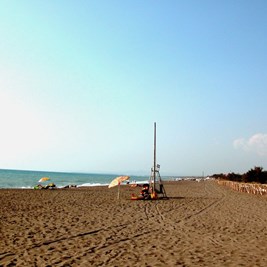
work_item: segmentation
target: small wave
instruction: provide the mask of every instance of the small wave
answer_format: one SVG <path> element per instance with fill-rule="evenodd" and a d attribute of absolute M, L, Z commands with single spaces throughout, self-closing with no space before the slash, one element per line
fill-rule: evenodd
<path fill-rule="evenodd" d="M 149 180 L 146 180 L 142 181 L 131 181 L 130 184 L 145 184 L 149 183 Z"/>
<path fill-rule="evenodd" d="M 87 187 L 102 186 L 108 186 L 108 184 L 96 183 L 86 183 L 82 184 L 76 186 L 78 187 Z"/>

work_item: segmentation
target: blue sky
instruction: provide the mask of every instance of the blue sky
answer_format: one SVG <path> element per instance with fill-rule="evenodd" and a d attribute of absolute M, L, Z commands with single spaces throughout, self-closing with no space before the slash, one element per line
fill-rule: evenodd
<path fill-rule="evenodd" d="M 158 0 L 134 1 L 69 1 L 8 1 L 2 0 L 0 6 L 0 168 L 64 171 L 105 172 L 148 175 L 153 162 L 153 124 L 157 121 L 157 159 L 163 175 L 196 175 L 233 172 L 243 173 L 257 165 L 267 169 L 267 127 L 265 121 L 267 114 L 267 2 L 263 0 L 245 1 L 162 1 Z"/>

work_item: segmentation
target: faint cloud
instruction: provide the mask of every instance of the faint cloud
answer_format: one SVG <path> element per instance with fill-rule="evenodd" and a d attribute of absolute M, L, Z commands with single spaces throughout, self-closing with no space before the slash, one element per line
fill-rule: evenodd
<path fill-rule="evenodd" d="M 261 156 L 266 156 L 267 154 L 267 134 L 258 133 L 248 138 L 250 139 L 241 138 L 234 140 L 233 145 L 235 149 L 240 149 L 248 152 L 252 152 L 256 153 Z"/>

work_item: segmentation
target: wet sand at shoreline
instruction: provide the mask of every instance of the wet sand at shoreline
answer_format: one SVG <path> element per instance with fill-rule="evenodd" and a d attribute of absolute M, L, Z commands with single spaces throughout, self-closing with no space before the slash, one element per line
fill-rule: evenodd
<path fill-rule="evenodd" d="M 189 181 L 163 183 L 165 187 L 169 200 L 139 201 L 130 201 L 131 194 L 139 192 L 141 188 L 132 188 L 128 186 L 121 186 L 119 202 L 117 198 L 117 187 L 110 189 L 106 187 L 101 187 L 47 190 L 0 190 L 0 214 L 1 218 L 0 247 L 0 266 L 132 266 L 262 266 L 266 266 L 267 258 L 267 197 L 237 192 L 211 181 L 199 182 Z"/>

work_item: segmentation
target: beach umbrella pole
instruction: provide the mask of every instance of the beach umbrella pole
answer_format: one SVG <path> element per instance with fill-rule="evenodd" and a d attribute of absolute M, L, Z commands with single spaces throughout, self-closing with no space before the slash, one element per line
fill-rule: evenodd
<path fill-rule="evenodd" d="M 118 193 L 117 198 L 119 201 L 120 193 L 120 182 L 118 185 Z"/>

